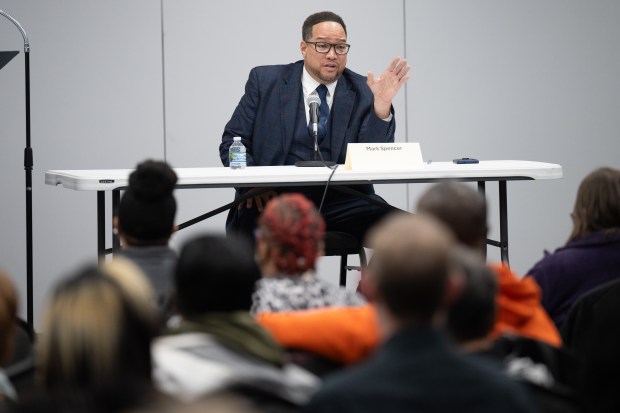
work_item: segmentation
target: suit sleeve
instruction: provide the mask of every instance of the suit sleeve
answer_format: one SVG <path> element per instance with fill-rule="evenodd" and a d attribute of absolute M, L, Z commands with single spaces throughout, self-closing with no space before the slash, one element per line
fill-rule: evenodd
<path fill-rule="evenodd" d="M 254 166 L 255 164 L 252 153 L 253 132 L 257 114 L 257 110 L 260 99 L 259 82 L 256 67 L 250 71 L 248 80 L 245 87 L 245 92 L 228 123 L 225 125 L 221 143 L 219 147 L 221 160 L 224 166 L 229 166 L 228 152 L 235 136 L 240 136 L 242 142 L 247 149 L 246 160 L 248 166 Z"/>
<path fill-rule="evenodd" d="M 385 121 L 377 117 L 374 111 L 374 106 L 371 104 L 370 110 L 366 120 L 362 126 L 358 140 L 361 143 L 392 143 L 395 139 L 395 123 L 394 108 L 391 109 L 392 117 L 391 121 Z"/>

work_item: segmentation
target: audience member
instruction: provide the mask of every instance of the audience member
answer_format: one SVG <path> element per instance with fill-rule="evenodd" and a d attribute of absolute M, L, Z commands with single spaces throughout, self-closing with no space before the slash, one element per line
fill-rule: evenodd
<path fill-rule="evenodd" d="M 620 333 L 618 329 L 620 322 L 620 280 L 615 280 L 589 291 L 576 301 L 569 311 L 562 328 L 563 337 L 568 348 L 573 351 L 582 363 L 582 368 L 578 375 L 583 403 L 586 412 L 615 412 L 620 411 L 620 397 L 617 392 L 620 385 Z"/>
<path fill-rule="evenodd" d="M 351 363 L 367 356 L 378 343 L 377 318 L 373 305 L 354 308 L 291 312 L 278 314 L 266 313 L 257 316 L 260 323 L 271 332 L 283 346 L 306 349 L 344 363 Z M 556 347 L 562 346 L 559 333 L 541 305 L 539 286 L 529 278 L 519 279 L 507 266 L 496 264 L 490 266 L 497 279 L 498 291 L 496 296 L 497 314 L 489 338 L 496 338 L 507 333 L 541 341 Z M 437 184 L 428 189 L 419 200 L 418 211 L 434 216 L 452 229 L 461 245 L 479 253 L 485 245 L 487 230 L 487 211 L 485 198 L 472 188 L 464 184 L 454 182 Z M 372 302 L 374 293 L 364 286 L 365 293 Z M 363 285 L 367 278 L 364 274 L 362 278 Z"/>
<path fill-rule="evenodd" d="M 39 352 L 38 365 L 42 393 L 17 407 L 19 412 L 47 411 L 52 412 L 125 412 L 159 399 L 158 394 L 152 385 L 150 344 L 157 328 L 157 318 L 151 303 L 123 287 L 132 281 L 120 282 L 108 275 L 107 269 L 88 266 L 58 284 L 44 312 L 43 328 L 38 341 Z M 126 271 L 122 278 L 141 277 L 142 273 Z"/>
<path fill-rule="evenodd" d="M 256 257 L 263 277 L 257 283 L 253 298 L 252 313 L 289 311 L 332 306 L 348 306 L 361 305 L 366 302 L 360 295 L 347 291 L 343 288 L 320 279 L 314 272 L 317 259 L 322 254 L 325 223 L 312 202 L 300 194 L 283 194 L 271 200 L 259 218 L 256 239 Z"/>
<path fill-rule="evenodd" d="M 571 215 L 573 222 L 573 229 L 566 244 L 551 254 L 546 252 L 544 258 L 534 265 L 528 273 L 537 281 L 542 290 L 542 304 L 560 329 L 572 304 L 582 295 L 596 287 L 611 281 L 620 279 L 620 170 L 604 167 L 595 170 L 586 176 L 579 186 L 573 211 Z"/>
<path fill-rule="evenodd" d="M 176 202 L 173 192 L 177 179 L 176 173 L 164 161 L 147 160 L 137 165 L 136 170 L 129 175 L 129 185 L 122 197 L 114 221 L 114 226 L 121 243 L 122 248 L 117 255 L 130 259 L 139 266 L 148 278 L 154 290 L 158 306 L 164 319 L 169 315 L 169 298 L 172 287 L 172 275 L 177 257 L 176 253 L 168 244 L 170 238 L 175 229 L 174 220 L 176 212 Z"/>
<path fill-rule="evenodd" d="M 296 407 L 305 402 L 318 384 L 318 379 L 309 373 L 286 362 L 284 350 L 275 342 L 271 335 L 258 324 L 249 313 L 255 283 L 260 277 L 251 246 L 243 240 L 230 237 L 207 235 L 189 241 L 182 247 L 175 273 L 175 304 L 183 319 L 165 335 L 156 339 L 153 346 L 155 369 L 154 377 L 161 390 L 182 400 L 189 401 L 216 391 L 232 390 L 251 397 L 254 402 L 260 404 L 271 400 L 278 406 Z"/>
<path fill-rule="evenodd" d="M 459 296 L 449 308 L 446 327 L 450 336 L 459 347 L 469 352 L 487 351 L 493 346 L 493 340 L 489 335 L 494 326 L 496 317 L 496 300 L 498 288 L 497 278 L 493 272 L 478 255 L 462 247 L 455 250 L 454 255 L 456 263 L 463 273 L 465 282 Z"/>
<path fill-rule="evenodd" d="M 437 221 L 423 214 L 411 215 L 400 214 L 388 220 L 371 235 L 368 244 L 375 250 L 369 266 L 368 281 L 376 291 L 376 303 L 381 331 L 385 341 L 374 356 L 367 361 L 329 377 L 304 410 L 311 412 L 402 412 L 406 411 L 513 412 L 532 412 L 536 410 L 524 390 L 489 365 L 477 360 L 459 355 L 453 351 L 440 330 L 445 321 L 449 305 L 458 295 L 462 279 L 454 269 L 450 256 L 454 243 L 450 231 Z"/>
<path fill-rule="evenodd" d="M 491 332 L 493 339 L 505 334 L 519 335 L 546 342 L 556 347 L 561 347 L 561 337 L 541 304 L 541 295 L 539 286 L 530 277 L 520 278 L 503 263 L 489 265 L 497 277 L 498 286 L 497 303 L 497 314 L 495 324 Z M 488 227 L 487 222 L 487 209 L 485 197 L 471 187 L 457 182 L 444 182 L 433 186 L 426 191 L 419 200 L 417 211 L 427 213 L 435 217 L 450 227 L 461 245 L 482 253 L 486 247 Z"/>
<path fill-rule="evenodd" d="M 577 385 L 574 379 L 574 370 L 578 365 L 575 359 L 564 349 L 554 347 L 546 343 L 524 337 L 505 335 L 496 340 L 490 339 L 489 332 L 493 329 L 496 312 L 497 280 L 495 275 L 479 256 L 465 249 L 458 249 L 455 254 L 456 261 L 465 276 L 465 283 L 460 295 L 450 308 L 448 317 L 447 330 L 459 348 L 474 356 L 480 356 L 498 362 L 505 373 L 512 378 L 524 384 L 542 413 L 570 413 L 579 411 L 579 405 L 576 393 Z"/>
<path fill-rule="evenodd" d="M 0 406 L 17 401 L 17 394 L 12 384 L 3 369 L 11 357 L 13 349 L 16 323 L 16 316 L 18 304 L 18 300 L 17 293 L 12 281 L 4 272 L 0 271 Z"/>

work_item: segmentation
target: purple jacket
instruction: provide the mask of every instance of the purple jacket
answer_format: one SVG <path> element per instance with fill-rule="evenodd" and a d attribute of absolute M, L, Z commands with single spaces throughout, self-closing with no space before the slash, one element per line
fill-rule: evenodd
<path fill-rule="evenodd" d="M 578 238 L 559 248 L 552 255 L 545 250 L 545 257 L 537 263 L 527 274 L 533 276 L 540 286 L 542 291 L 542 304 L 559 329 L 562 325 L 570 308 L 575 301 L 583 295 L 596 287 L 613 280 L 620 279 L 620 230 L 610 234 L 599 232 Z"/>

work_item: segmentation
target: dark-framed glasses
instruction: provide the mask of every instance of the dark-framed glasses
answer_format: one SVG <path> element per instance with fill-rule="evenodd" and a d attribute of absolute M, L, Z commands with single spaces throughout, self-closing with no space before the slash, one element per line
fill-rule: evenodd
<path fill-rule="evenodd" d="M 323 54 L 328 54 L 332 47 L 333 47 L 336 54 L 341 55 L 346 55 L 350 49 L 350 45 L 345 43 L 338 43 L 334 44 L 323 42 L 314 42 L 306 41 L 307 44 L 312 44 L 317 52 Z"/>

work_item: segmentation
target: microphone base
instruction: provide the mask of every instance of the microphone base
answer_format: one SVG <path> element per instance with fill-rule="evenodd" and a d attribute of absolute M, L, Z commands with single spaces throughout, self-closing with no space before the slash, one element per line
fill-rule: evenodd
<path fill-rule="evenodd" d="M 330 167 L 336 165 L 336 163 L 331 161 L 320 161 L 315 160 L 311 161 L 297 161 L 294 166 L 301 167 L 326 167 L 324 166 Z"/>

